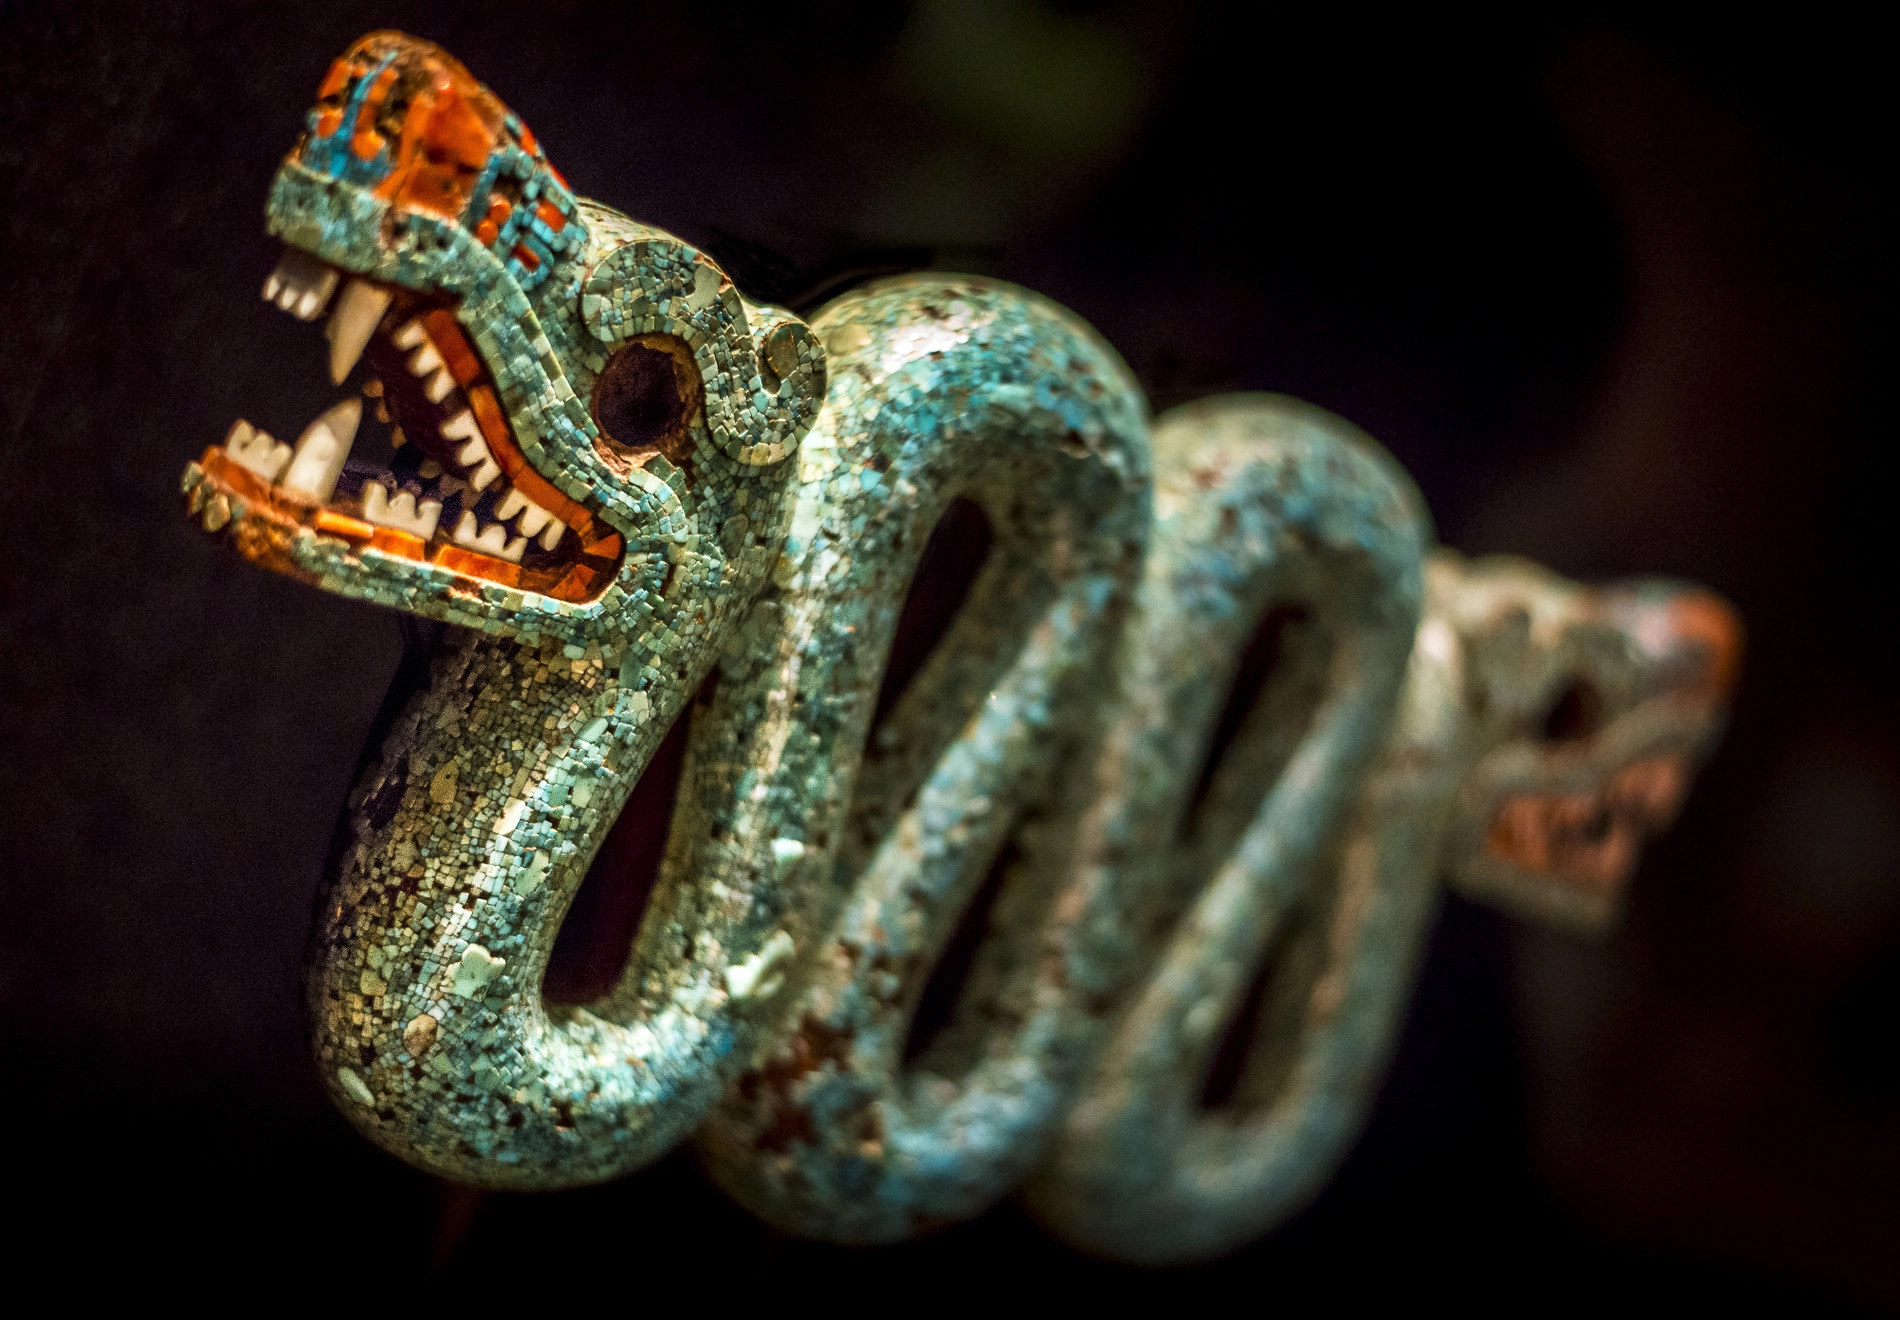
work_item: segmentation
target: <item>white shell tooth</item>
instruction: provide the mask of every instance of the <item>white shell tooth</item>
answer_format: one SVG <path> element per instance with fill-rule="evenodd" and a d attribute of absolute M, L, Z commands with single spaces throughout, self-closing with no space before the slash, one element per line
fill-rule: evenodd
<path fill-rule="evenodd" d="M 408 358 L 408 367 L 412 375 L 426 376 L 442 366 L 442 360 L 432 343 L 426 341 Z"/>
<path fill-rule="evenodd" d="M 425 394 L 432 403 L 440 403 L 455 387 L 454 379 L 444 366 L 438 369 L 425 386 Z"/>
<path fill-rule="evenodd" d="M 553 551 L 560 541 L 566 529 L 564 522 L 558 519 L 552 519 L 539 538 L 538 543 L 544 551 Z"/>
<path fill-rule="evenodd" d="M 367 521 L 416 534 L 426 540 L 434 534 L 442 507 L 440 501 L 424 500 L 418 510 L 414 494 L 401 490 L 391 498 L 381 483 L 369 482 L 365 486 L 364 509 Z"/>
<path fill-rule="evenodd" d="M 530 502 L 517 525 L 518 530 L 525 535 L 532 536 L 541 531 L 553 516 L 548 511 Z"/>
<path fill-rule="evenodd" d="M 458 544 L 489 554 L 518 562 L 525 547 L 525 538 L 515 538 L 514 544 L 510 545 L 506 529 L 500 522 L 479 528 L 475 516 L 471 511 L 465 511 L 452 536 Z"/>
<path fill-rule="evenodd" d="M 491 456 L 483 439 L 478 435 L 472 438 L 457 451 L 457 460 L 463 467 L 473 467 L 490 460 Z"/>
<path fill-rule="evenodd" d="M 345 287 L 325 329 L 330 341 L 329 369 L 333 384 L 340 385 L 357 363 L 365 347 L 387 310 L 392 298 L 391 290 L 353 278 Z"/>
<path fill-rule="evenodd" d="M 351 398 L 328 409 L 310 424 L 299 438 L 294 455 L 281 482 L 281 489 L 322 504 L 330 499 L 350 450 L 362 412 L 361 399 Z"/>
<path fill-rule="evenodd" d="M 392 337 L 396 347 L 406 350 L 417 348 L 427 340 L 427 332 L 419 318 L 410 321 L 397 330 Z"/>
<path fill-rule="evenodd" d="M 275 482 L 293 457 L 289 446 L 277 442 L 267 433 L 253 429 L 248 422 L 241 420 L 232 427 L 225 440 L 224 448 L 228 457 L 269 482 Z"/>
<path fill-rule="evenodd" d="M 464 409 L 440 426 L 440 434 L 449 439 L 473 439 L 480 436 L 480 430 L 470 410 Z"/>
<path fill-rule="evenodd" d="M 287 249 L 263 285 L 263 298 L 303 320 L 313 320 L 328 303 L 336 288 L 340 277 L 336 270 L 315 257 L 296 249 Z"/>
<path fill-rule="evenodd" d="M 499 467 L 492 459 L 486 459 L 468 479 L 471 486 L 478 492 L 483 490 L 501 475 Z"/>
<path fill-rule="evenodd" d="M 495 515 L 497 519 L 505 522 L 511 519 L 517 514 L 530 507 L 531 503 L 518 489 L 510 488 L 505 496 L 501 498 L 497 506 Z"/>

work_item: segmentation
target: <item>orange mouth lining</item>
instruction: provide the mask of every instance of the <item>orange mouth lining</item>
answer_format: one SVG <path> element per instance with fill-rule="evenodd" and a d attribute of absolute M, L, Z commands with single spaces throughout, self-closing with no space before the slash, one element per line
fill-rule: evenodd
<path fill-rule="evenodd" d="M 387 556 L 436 565 L 478 584 L 496 584 L 578 604 L 593 599 L 616 574 L 624 546 L 621 536 L 543 477 L 520 451 L 486 368 L 450 309 L 401 290 L 390 290 L 391 304 L 366 348 L 375 379 L 364 386 L 382 419 L 402 422 L 391 434 L 408 471 L 370 471 L 350 460 L 324 501 L 290 489 L 232 453 L 235 436 L 206 450 L 199 464 L 213 492 L 245 501 L 247 518 L 265 526 L 233 529 L 237 548 L 249 559 L 302 576 L 307 571 L 293 565 L 288 551 L 297 532 L 305 528 Z M 439 378 L 425 386 L 414 363 L 429 356 Z M 526 535 L 544 527 L 545 550 L 530 549 Z M 413 514 L 433 498 L 436 516 L 419 522 Z M 483 546 L 471 545 L 479 507 Z M 458 524 L 440 514 L 444 504 L 461 512 Z M 458 460 L 457 453 L 476 455 L 474 464 Z"/>

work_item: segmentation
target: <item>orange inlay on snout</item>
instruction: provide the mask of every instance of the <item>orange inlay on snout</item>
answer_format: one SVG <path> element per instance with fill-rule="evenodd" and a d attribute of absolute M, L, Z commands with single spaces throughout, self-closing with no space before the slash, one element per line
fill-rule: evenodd
<path fill-rule="evenodd" d="M 1725 700 L 1732 691 L 1740 672 L 1744 634 L 1740 619 L 1735 610 L 1719 597 L 1705 591 L 1684 591 L 1670 603 L 1670 626 L 1678 636 L 1693 639 L 1702 645 L 1708 658 L 1701 694 L 1712 700 Z"/>
<path fill-rule="evenodd" d="M 396 156 L 390 174 L 377 185 L 375 194 L 400 206 L 417 208 L 458 222 L 467 210 L 475 184 L 491 154 L 503 142 L 506 108 L 455 59 L 436 45 L 397 32 L 385 31 L 365 35 L 331 68 L 318 92 L 321 99 L 340 95 L 351 77 L 393 56 L 365 97 L 352 132 L 352 150 L 366 160 L 383 149 L 393 131 Z M 340 123 L 340 111 L 321 111 L 318 130 L 333 132 Z M 391 121 L 390 106 L 399 107 L 394 125 Z"/>
<path fill-rule="evenodd" d="M 1485 845 L 1491 855 L 1523 870 L 1562 879 L 1599 892 L 1612 892 L 1625 883 L 1633 872 L 1644 837 L 1667 826 L 1677 812 L 1689 786 L 1690 769 L 1685 756 L 1669 755 L 1640 759 L 1615 772 L 1602 792 L 1565 794 L 1517 794 L 1502 801 L 1491 817 Z"/>

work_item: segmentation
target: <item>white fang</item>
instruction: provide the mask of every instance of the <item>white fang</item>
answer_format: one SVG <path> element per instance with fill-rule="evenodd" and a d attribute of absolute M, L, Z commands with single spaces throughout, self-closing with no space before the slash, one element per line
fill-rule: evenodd
<path fill-rule="evenodd" d="M 308 426 L 298 440 L 294 456 L 280 486 L 287 492 L 323 504 L 330 499 L 349 453 L 362 412 L 361 399 L 351 398 L 328 409 Z"/>
<path fill-rule="evenodd" d="M 345 287 L 326 327 L 326 334 L 330 340 L 329 370 L 333 384 L 340 385 L 354 367 L 391 302 L 391 290 L 353 278 Z"/>

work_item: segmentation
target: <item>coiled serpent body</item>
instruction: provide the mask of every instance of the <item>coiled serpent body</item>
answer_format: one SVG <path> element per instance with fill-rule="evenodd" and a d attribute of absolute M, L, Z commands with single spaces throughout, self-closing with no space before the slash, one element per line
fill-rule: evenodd
<path fill-rule="evenodd" d="M 1516 907 L 1588 926 L 1609 915 L 1642 831 L 1668 819 L 1718 727 L 1737 629 L 1713 597 L 1661 583 L 1590 593 L 1513 561 L 1469 565 L 1431 547 L 1428 520 L 1409 481 L 1374 443 L 1321 411 L 1268 395 L 1209 400 L 1150 424 L 1142 395 L 1109 347 L 1047 300 L 992 280 L 916 275 L 853 290 L 805 321 L 746 300 L 703 252 L 570 193 L 527 128 L 443 51 L 379 32 L 339 59 L 271 193 L 269 223 L 291 248 L 266 295 L 308 320 L 328 308 L 333 378 L 371 364 L 364 391 L 401 437 L 381 468 L 352 450 L 360 403 L 331 409 L 290 449 L 244 423 L 185 473 L 191 515 L 259 564 L 455 626 L 363 776 L 320 910 L 309 981 L 318 1063 L 331 1094 L 372 1141 L 442 1176 L 493 1187 L 569 1187 L 635 1170 L 695 1133 L 711 1175 L 751 1209 L 794 1233 L 884 1242 L 973 1215 L 1020 1187 L 1051 1229 L 1092 1251 L 1151 1262 L 1207 1256 L 1266 1229 L 1316 1190 L 1358 1130 L 1389 1050 L 1440 875 Z M 549 1007 L 542 983 L 564 916 L 601 850 L 642 832 L 661 856 L 624 972 L 591 1003 Z M 913 675 L 888 672 L 914 577 L 934 528 L 978 520 L 955 617 Z M 974 922 L 971 964 L 941 1032 L 913 1040 L 918 1004 L 961 923 Z M 1563 703 L 1589 707 L 1581 731 L 1551 726 Z M 676 796 L 649 787 L 677 759 Z"/>

